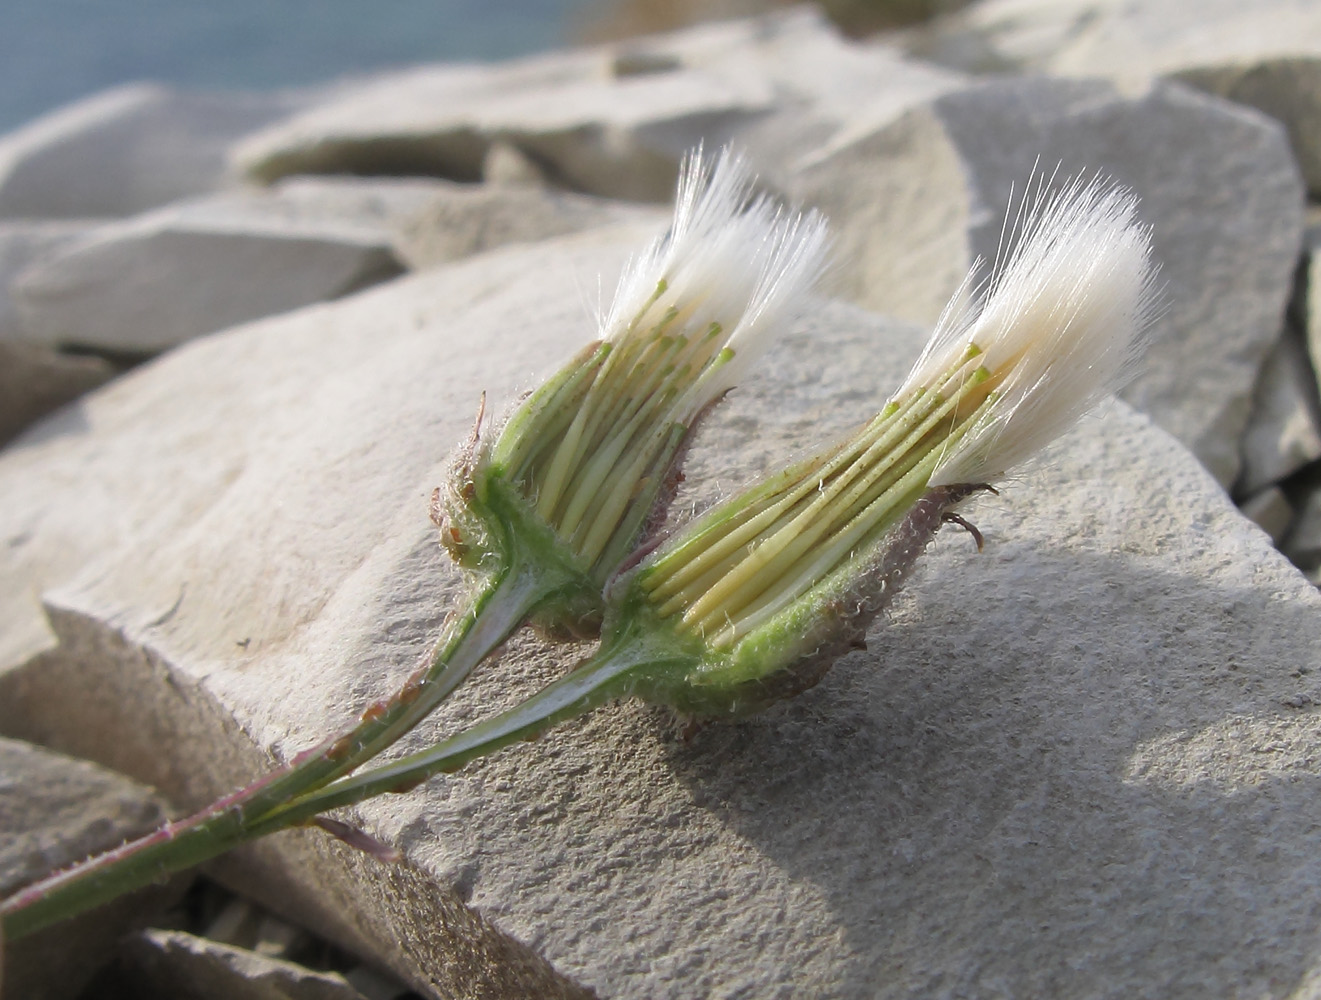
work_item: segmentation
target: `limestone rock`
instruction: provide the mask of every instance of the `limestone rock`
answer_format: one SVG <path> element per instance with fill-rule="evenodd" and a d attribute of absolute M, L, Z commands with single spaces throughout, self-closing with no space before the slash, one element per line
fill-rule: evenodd
<path fill-rule="evenodd" d="M 531 159 L 545 163 L 561 184 L 595 194 L 658 201 L 670 195 L 676 163 L 695 135 L 707 132 L 723 138 L 722 123 L 761 114 L 771 107 L 771 95 L 758 80 L 740 84 L 695 71 L 611 80 L 600 52 L 542 55 L 497 67 L 455 65 L 425 67 L 376 80 L 245 140 L 235 150 L 236 161 L 250 176 L 269 181 L 292 173 L 427 174 L 459 180 L 477 180 L 487 146 L 495 136 L 510 137 Z"/>
<path fill-rule="evenodd" d="M 164 819 L 160 800 L 147 788 L 95 765 L 17 741 L 0 739 L 0 896 L 4 896 L 61 867 L 150 831 Z M 174 886 L 153 889 L 122 899 L 108 908 L 45 931 L 3 951 L 5 995 L 42 1000 L 77 996 L 83 985 L 112 954 L 119 938 L 179 892 L 182 884 L 176 879 Z"/>
<path fill-rule="evenodd" d="M 497 186 L 514 186 L 547 187 L 550 182 L 544 168 L 510 141 L 497 138 L 490 143 L 483 157 L 481 175 L 484 182 Z"/>
<path fill-rule="evenodd" d="M 1321 583 L 1321 491 L 1314 486 L 1306 491 L 1297 505 L 1296 514 L 1291 527 L 1281 545 L 1282 551 L 1315 583 Z"/>
<path fill-rule="evenodd" d="M 969 84 L 964 76 L 906 56 L 900 48 L 884 39 L 859 42 L 845 39 L 819 10 L 805 5 L 753 18 L 700 25 L 684 31 L 625 42 L 616 53 L 616 63 L 644 61 L 660 67 L 678 65 L 741 79 L 765 79 L 777 97 L 773 112 L 737 125 L 730 138 L 740 148 L 746 150 L 770 183 L 782 184 L 825 143 L 846 141 L 849 135 L 868 132 L 896 118 L 911 107 Z M 716 136 L 694 136 L 713 144 Z"/>
<path fill-rule="evenodd" d="M 1294 518 L 1293 508 L 1283 490 L 1278 487 L 1270 487 L 1242 502 L 1240 508 L 1244 515 L 1269 535 L 1273 543 L 1279 546 L 1288 535 Z"/>
<path fill-rule="evenodd" d="M 304 99 L 287 95 L 190 94 L 148 84 L 131 84 L 98 94 L 50 113 L 0 138 L 0 217 L 36 217 L 125 216 L 153 208 L 183 197 L 211 191 L 227 184 L 229 147 L 236 139 L 296 110 Z"/>
<path fill-rule="evenodd" d="M 1164 306 L 1141 372 L 1123 395 L 1190 447 L 1226 487 L 1233 482 L 1239 465 L 1238 446 L 1259 364 L 1277 336 L 1290 292 L 1302 230 L 1303 190 L 1281 130 L 1267 119 L 1176 85 L 1158 84 L 1136 97 L 1123 96 L 1105 82 L 1023 78 L 952 91 L 873 131 L 827 147 L 799 176 L 793 190 L 825 211 L 837 232 L 838 291 L 866 307 L 932 324 L 975 258 L 995 259 L 1007 207 L 1034 171 L 1062 175 L 1099 171 L 1133 188 L 1142 199 L 1141 216 L 1153 226 L 1155 251 L 1162 268 Z"/>
<path fill-rule="evenodd" d="M 431 201 L 438 185 L 428 180 L 293 179 L 272 190 L 215 195 L 171 206 L 100 228 L 80 243 L 22 272 L 12 287 L 27 338 L 49 345 L 74 345 L 131 353 L 151 353 L 230 325 L 338 296 L 401 273 L 402 269 L 392 250 L 393 236 Z"/>
<path fill-rule="evenodd" d="M 1321 193 L 1321 7 L 1292 0 L 1255 0 L 1250 5 L 1233 0 L 1188 3 L 1181 0 L 984 0 L 911 36 L 911 51 L 968 72 L 1013 69 L 1059 76 L 1112 78 L 1131 88 L 1159 76 L 1171 77 L 1269 114 L 1284 124 L 1310 192 Z"/>
<path fill-rule="evenodd" d="M 1281 481 L 1321 455 L 1321 408 L 1317 401 L 1317 382 L 1301 332 L 1289 325 L 1262 365 L 1254 391 L 1252 412 L 1243 439 L 1243 466 L 1235 489 L 1236 495 L 1249 496 Z"/>
<path fill-rule="evenodd" d="M 64 354 L 46 347 L 22 343 L 21 319 L 8 290 L 15 277 L 35 262 L 47 258 L 81 237 L 96 223 L 92 220 L 66 221 L 0 221 L 0 444 L 4 443 L 32 421 L 110 379 L 117 369 L 102 358 Z"/>
<path fill-rule="evenodd" d="M 1321 976 L 1305 927 L 1320 889 L 1321 806 L 1311 766 L 1321 729 L 1321 597 L 1232 506 L 1194 458 L 1143 417 L 1117 403 L 970 513 L 988 539 L 983 556 L 961 534 L 942 535 L 867 652 L 849 656 L 813 691 L 758 718 L 679 740 L 664 715 L 626 704 L 346 816 L 406 854 L 389 868 L 312 832 L 283 834 L 226 859 L 218 875 L 358 951 L 376 955 L 426 995 L 665 997 L 708 995 L 859 997 L 959 994 L 1209 996 L 1229 982 L 1266 996 Z M 585 234 L 531 247 L 505 248 L 349 298 L 190 343 L 82 403 L 87 429 L 0 458 L 0 537 L 27 537 L 0 553 L 7 621 L 32 613 L 6 595 L 40 592 L 61 647 L 11 664 L 0 680 L 0 724 L 96 751 L 190 804 L 348 724 L 366 700 L 396 686 L 427 647 L 460 584 L 439 557 L 424 509 L 447 448 L 468 433 L 481 389 L 498 409 L 590 336 L 577 285 L 602 270 L 607 288 L 631 244 Z M 870 415 L 913 358 L 923 334 L 848 306 L 823 302 L 707 424 L 695 447 L 681 508 L 714 496 Z M 411 740 L 410 748 L 496 709 L 564 670 L 582 652 L 521 636 Z M 70 689 L 99 693 L 71 705 Z"/>
<path fill-rule="evenodd" d="M 301 313 L 300 334 L 285 342 L 278 318 L 240 330 L 242 363 L 226 348 L 196 371 L 197 383 L 181 381 L 172 354 L 156 363 L 176 372 L 157 382 L 161 397 L 142 384 L 143 368 L 81 404 L 80 425 L 119 425 L 124 450 L 69 427 L 42 444 L 0 456 L 14 477 L 4 489 L 3 611 L 6 663 L 0 707 L 3 729 L 96 749 L 176 794 L 184 805 L 199 805 L 266 766 L 269 747 L 243 734 L 249 722 L 190 678 L 178 675 L 187 697 L 142 700 L 138 684 L 159 667 L 173 674 L 163 659 L 90 679 L 83 667 L 117 661 L 120 654 L 93 646 L 49 648 L 34 597 L 96 559 L 111 559 L 172 524 L 183 535 L 199 528 L 266 478 L 288 454 L 278 441 L 290 433 L 270 421 L 283 412 L 301 427 L 323 405 L 325 415 L 372 412 L 387 398 L 398 404 L 388 429 L 364 420 L 359 445 L 399 466 L 372 485 L 347 468 L 341 487 L 378 512 L 373 493 L 399 512 L 375 528 L 388 561 L 397 555 L 395 520 L 412 533 L 405 543 L 428 570 L 441 568 L 425 521 L 425 484 L 438 474 L 458 423 L 470 422 L 481 386 L 506 400 L 530 380 L 534 359 L 551 358 L 590 335 L 594 327 L 577 291 L 605 266 L 617 269 L 643 233 L 620 243 L 585 237 L 586 251 L 573 243 L 493 255 L 383 288 L 383 297 L 364 296 Z M 256 894 L 364 953 L 378 956 L 414 982 L 484 983 L 515 995 L 582 996 L 534 952 L 465 909 L 453 890 L 411 867 L 372 872 L 367 879 L 321 879 L 321 869 L 359 863 L 351 854 L 327 863 L 318 852 L 336 847 L 296 834 L 288 838 Z M 457 581 L 439 577 L 440 593 L 417 593 L 419 620 L 403 627 L 401 648 L 381 652 L 391 661 L 435 633 Z M 285 642 L 237 607 L 228 652 L 264 657 Z M 348 720 L 332 704 L 339 694 L 327 678 L 303 684 L 289 710 L 334 713 L 334 727 Z M 273 592 L 270 624 L 283 623 L 286 611 L 312 625 L 324 595 L 288 604 Z M 72 728 L 62 716 L 70 684 L 96 683 L 97 696 L 72 709 L 82 723 Z M 287 550 L 271 560 L 269 582 L 283 592 L 301 556 Z M 146 487 L 141 461 L 168 454 L 179 464 Z M 91 506 L 51 509 L 56 480 L 66 476 L 72 494 Z M 315 547 L 360 560 L 358 544 L 343 545 L 336 526 Z M 182 405 L 175 420 L 142 423 L 140 415 L 166 404 L 166 396 Z M 184 591 L 207 600 L 221 597 L 207 571 Z M 175 592 L 156 616 L 163 627 L 192 600 Z M 317 521 L 323 500 L 292 493 L 284 499 Z M 130 728 L 165 740 L 151 748 L 119 738 L 130 715 Z M 325 471 L 341 462 L 335 431 L 321 460 L 302 454 Z M 545 300 L 538 304 L 507 292 L 530 277 Z M 347 680 L 338 652 L 325 663 L 329 674 Z M 205 355 L 207 344 L 235 343 L 230 334 L 195 342 Z M 378 687 L 386 680 L 372 667 L 359 677 Z M 362 907 L 336 895 L 366 892 Z M 265 513 L 251 523 L 258 535 L 267 533 Z M 290 663 L 297 675 L 307 668 L 301 652 Z M 178 444 L 160 450 L 161 431 Z M 401 904 L 409 914 L 402 925 L 393 911 Z M 361 541 L 359 520 L 349 536 Z M 370 372 L 393 372 L 382 382 Z M 297 371 L 317 372 L 308 383 Z"/>
<path fill-rule="evenodd" d="M 294 172 L 417 173 L 470 181 L 480 178 L 487 153 L 498 142 L 518 152 L 533 171 L 562 186 L 592 194 L 639 200 L 668 200 L 680 157 L 701 140 L 714 147 L 732 139 L 755 154 L 757 164 L 774 173 L 855 117 L 874 118 L 958 84 L 958 75 L 912 62 L 892 47 L 849 43 L 817 12 L 804 9 L 754 19 L 707 25 L 623 44 L 534 57 L 490 66 L 461 65 L 426 67 L 364 83 L 241 142 L 235 152 L 236 162 L 253 177 L 268 181 Z"/>
<path fill-rule="evenodd" d="M 128 975 L 143 994 L 162 997 L 187 997 L 193 1000 L 339 1000 L 363 1000 L 362 996 L 339 974 L 313 971 L 295 963 L 212 941 L 180 931 L 147 930 L 131 940 L 126 949 L 126 961 L 133 967 Z"/>
<path fill-rule="evenodd" d="M 419 269 L 481 253 L 506 244 L 528 242 L 609 225 L 632 225 L 650 221 L 660 232 L 668 222 L 668 213 L 656 209 L 522 184 L 447 185 L 395 235 L 394 248 L 399 259 L 411 269 Z"/>
<path fill-rule="evenodd" d="M 1321 17 L 1318 17 L 1313 37 L 1315 53 L 1309 56 L 1284 57 L 1220 66 L 1194 68 L 1172 75 L 1186 83 L 1229 100 L 1252 107 L 1278 120 L 1285 128 L 1298 165 L 1311 195 L 1321 195 Z"/>
<path fill-rule="evenodd" d="M 98 357 L 66 354 L 40 347 L 0 339 L 0 446 L 32 422 L 114 377 L 117 370 L 110 362 Z"/>
<path fill-rule="evenodd" d="M 974 73 L 990 67 L 1079 77 L 1104 76 L 1139 84 L 1159 75 L 1200 67 L 1253 63 L 1279 57 L 1321 52 L 1321 12 L 1315 5 L 1294 0 L 1255 0 L 1251 5 L 1234 0 L 1204 0 L 1196 4 L 1172 0 L 983 0 L 909 37 L 910 47 L 917 53 Z"/>
<path fill-rule="evenodd" d="M 1321 356 L 1321 212 L 1314 208 L 1308 212 L 1308 226 L 1305 235 L 1305 251 L 1303 263 L 1302 293 L 1300 297 L 1301 322 L 1305 326 L 1307 347 L 1311 367 L 1317 378 L 1317 386 L 1321 389 L 1321 368 L 1317 365 Z"/>
<path fill-rule="evenodd" d="M 82 220 L 0 220 L 0 340 L 16 339 L 20 336 L 21 318 L 12 301 L 10 286 L 14 279 L 27 268 L 56 254 L 84 237 L 105 220 L 86 219 Z"/>

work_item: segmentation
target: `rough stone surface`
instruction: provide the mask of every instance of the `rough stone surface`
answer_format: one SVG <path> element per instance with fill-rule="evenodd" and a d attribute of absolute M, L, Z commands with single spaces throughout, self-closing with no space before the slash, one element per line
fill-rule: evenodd
<path fill-rule="evenodd" d="M 1312 40 L 1316 53 L 1310 57 L 1287 57 L 1242 64 L 1192 69 L 1172 75 L 1186 83 L 1229 100 L 1252 107 L 1280 121 L 1286 130 L 1301 173 L 1312 196 L 1321 195 L 1321 18 L 1318 18 Z"/>
<path fill-rule="evenodd" d="M 995 260 L 1007 206 L 1035 169 L 1067 175 L 1100 171 L 1135 189 L 1142 198 L 1141 217 L 1153 227 L 1156 258 L 1162 263 L 1163 305 L 1145 366 L 1123 395 L 1190 447 L 1226 487 L 1234 480 L 1239 464 L 1238 447 L 1259 365 L 1278 335 L 1291 287 L 1303 226 L 1303 189 L 1279 126 L 1262 117 L 1176 85 L 1160 84 L 1137 96 L 1123 96 L 1105 82 L 1025 78 L 994 82 L 949 93 L 868 134 L 826 148 L 800 176 L 793 190 L 825 211 L 838 233 L 837 291 L 867 307 L 926 323 L 933 322 L 975 258 Z"/>
<path fill-rule="evenodd" d="M 33 421 L 114 377 L 116 369 L 109 361 L 96 357 L 65 354 L 38 346 L 10 342 L 0 339 L 0 446 L 8 441 Z"/>
<path fill-rule="evenodd" d="M 50 221 L 44 220 L 0 221 L 0 445 L 7 441 L 30 422 L 111 378 L 117 369 L 101 358 L 63 354 L 42 346 L 22 343 L 22 320 L 9 292 L 12 281 L 25 269 L 54 254 L 85 235 L 97 222 L 93 220 Z"/>
<path fill-rule="evenodd" d="M 84 237 L 105 220 L 0 220 L 0 341 L 18 338 L 21 325 L 21 318 L 10 296 L 10 284 L 23 270 L 59 252 Z"/>
<path fill-rule="evenodd" d="M 1240 503 L 1242 513 L 1271 537 L 1272 542 L 1278 546 L 1283 542 L 1288 535 L 1294 516 L 1293 508 L 1282 489 L 1278 487 L 1270 487 Z"/>
<path fill-rule="evenodd" d="M 490 143 L 483 157 L 481 175 L 484 182 L 494 185 L 545 187 L 551 184 L 544 168 L 512 142 L 497 138 Z"/>
<path fill-rule="evenodd" d="M 1305 243 L 1303 293 L 1300 297 L 1301 303 L 1301 322 L 1305 326 L 1307 347 L 1311 367 L 1317 378 L 1317 386 L 1321 390 L 1321 365 L 1317 364 L 1321 356 L 1321 213 L 1314 208 L 1309 210 Z"/>
<path fill-rule="evenodd" d="M 967 71 L 1014 69 L 1060 75 L 1117 77 L 1132 82 L 1200 66 L 1243 64 L 1321 51 L 1321 8 L 1298 0 L 1256 0 L 1248 5 L 1236 0 L 1140 0 L 983 0 L 910 36 L 910 47 L 917 53 Z"/>
<path fill-rule="evenodd" d="M 267 181 L 293 172 L 420 173 L 471 181 L 482 175 L 485 154 L 498 142 L 519 151 L 536 173 L 562 186 L 593 194 L 642 200 L 668 200 L 680 157 L 701 140 L 713 146 L 734 139 L 755 154 L 759 165 L 773 174 L 851 120 L 889 117 L 914 100 L 954 87 L 961 78 L 950 72 L 912 62 L 892 47 L 848 43 L 818 12 L 804 9 L 757 19 L 710 25 L 629 43 L 518 60 L 493 66 L 427 67 L 387 77 L 345 93 L 241 142 L 235 160 L 251 175 Z"/>
<path fill-rule="evenodd" d="M 660 232 L 669 221 L 669 212 L 532 186 L 503 183 L 476 185 L 449 184 L 395 234 L 394 249 L 400 260 L 412 270 L 456 260 L 512 243 L 525 243 L 613 224 L 627 225 L 651 221 Z"/>
<path fill-rule="evenodd" d="M 1291 527 L 1281 545 L 1282 551 L 1288 555 L 1292 562 L 1303 570 L 1314 583 L 1321 583 L 1321 490 L 1313 489 L 1306 494 L 1298 505 Z"/>
<path fill-rule="evenodd" d="M 488 144 L 494 136 L 516 137 L 517 145 L 533 159 L 546 163 L 557 182 L 590 193 L 657 201 L 670 194 L 676 163 L 695 135 L 721 132 L 725 121 L 743 120 L 770 110 L 773 96 L 758 80 L 742 85 L 695 71 L 611 80 L 603 53 L 587 52 L 534 57 L 507 64 L 499 74 L 485 66 L 425 67 L 380 79 L 245 140 L 236 150 L 237 163 L 250 175 L 267 181 L 296 172 L 410 173 L 477 180 Z"/>
<path fill-rule="evenodd" d="M 304 178 L 292 180 L 272 190 L 215 195 L 163 208 L 133 219 L 104 226 L 74 246 L 26 269 L 14 282 L 12 295 L 22 316 L 24 336 L 44 344 L 88 347 L 147 354 L 236 323 L 342 295 L 402 272 L 392 248 L 395 235 L 434 199 L 438 183 L 424 179 L 390 180 Z"/>
<path fill-rule="evenodd" d="M 138 935 L 127 944 L 125 960 L 133 969 L 125 974 L 133 977 L 134 984 L 154 997 L 186 997 L 192 1000 L 362 1000 L 362 996 L 339 974 L 313 971 L 295 963 L 263 955 L 253 951 L 221 944 L 180 931 L 148 930 Z"/>
<path fill-rule="evenodd" d="M 1302 333 L 1290 325 L 1268 354 L 1262 366 L 1254 392 L 1251 416 L 1243 436 L 1243 463 L 1235 495 L 1250 496 L 1284 479 L 1321 455 L 1321 408 L 1317 401 L 1317 384 Z"/>
<path fill-rule="evenodd" d="M 240 137 L 296 110 L 306 99 L 289 95 L 188 94 L 149 84 L 133 84 L 100 93 L 50 113 L 0 138 L 0 217 L 37 217 L 122 216 L 140 212 L 182 197 L 211 191 L 228 183 L 228 148 Z"/>
<path fill-rule="evenodd" d="M 0 893 L 6 894 L 48 872 L 119 841 L 151 830 L 162 820 L 162 807 L 150 790 L 88 762 L 75 760 L 25 743 L 0 738 L 0 820 L 6 835 L 0 845 Z"/>
<path fill-rule="evenodd" d="M 1255 0 L 1250 5 L 1234 0 L 1188 3 L 1182 0 L 985 0 L 908 36 L 911 52 L 967 72 L 1015 70 L 1075 77 L 1108 77 L 1130 88 L 1160 76 L 1172 77 L 1278 118 L 1285 127 L 1311 193 L 1321 192 L 1321 7 L 1296 0 Z"/>
<path fill-rule="evenodd" d="M 1234 508 L 1195 459 L 1143 417 L 1118 403 L 970 513 L 988 539 L 981 557 L 963 534 L 942 535 L 868 651 L 846 657 L 817 689 L 756 719 L 679 739 L 665 714 L 623 704 L 404 795 L 363 806 L 354 820 L 405 852 L 405 863 L 388 868 L 311 832 L 284 834 L 228 859 L 216 872 L 271 905 L 374 955 L 430 995 L 659 997 L 1016 995 L 1205 997 L 1232 983 L 1256 996 L 1284 996 L 1321 977 L 1311 920 L 1320 886 L 1321 798 L 1314 793 L 1314 749 L 1321 732 L 1321 597 Z M 446 448 L 466 434 L 481 389 L 499 409 L 591 333 L 575 283 L 616 269 L 630 245 L 587 235 L 443 266 L 352 298 L 194 342 L 83 401 L 84 430 L 53 420 L 48 441 L 0 457 L 0 535 L 25 539 L 1 553 L 5 588 L 42 595 L 60 648 L 14 659 L 0 682 L 0 725 L 95 751 L 189 803 L 228 788 L 269 754 L 284 757 L 350 721 L 366 700 L 400 682 L 460 587 L 440 558 L 424 512 Z M 684 506 L 738 484 L 867 416 L 901 375 L 922 340 L 919 331 L 840 304 L 821 304 L 708 423 L 694 451 Z M 520 637 L 408 745 L 490 712 L 559 672 L 582 651 Z M 94 703 L 70 704 L 69 689 L 104 692 Z M 7 621 L 34 613 L 6 598 Z"/>
<path fill-rule="evenodd" d="M 17 741 L 0 738 L 0 896 L 6 895 L 49 872 L 154 829 L 163 817 L 162 803 L 149 789 L 95 765 Z M 178 887 L 155 889 L 122 900 L 107 909 L 37 935 L 5 951 L 3 977 L 7 996 L 29 1000 L 72 998 L 112 954 L 118 939 L 132 926 L 141 922 L 178 891 Z"/>

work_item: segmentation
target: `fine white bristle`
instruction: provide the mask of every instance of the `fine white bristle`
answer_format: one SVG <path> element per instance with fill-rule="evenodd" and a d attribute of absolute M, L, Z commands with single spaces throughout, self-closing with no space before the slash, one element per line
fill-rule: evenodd
<path fill-rule="evenodd" d="M 1138 198 L 1128 190 L 1097 178 L 1087 182 L 1079 177 L 1053 192 L 1044 191 L 1047 181 L 1031 184 L 1011 225 L 980 307 L 948 309 L 930 342 L 896 398 L 926 385 L 952 369 L 971 343 L 982 352 L 976 361 L 991 372 L 997 394 L 984 419 L 942 457 L 929 483 L 936 485 L 992 481 L 1058 436 L 1101 399 L 1121 386 L 1131 373 L 1152 313 L 1156 268 L 1152 260 L 1149 228 L 1137 221 Z M 966 299 L 967 282 L 956 299 Z"/>
<path fill-rule="evenodd" d="M 717 323 L 721 330 L 719 347 L 733 350 L 733 358 L 715 368 L 686 394 L 679 419 L 688 419 L 729 388 L 774 335 L 793 319 L 824 269 L 828 243 L 825 220 L 817 213 L 791 213 L 752 191 L 754 180 L 743 158 L 725 148 L 712 163 L 699 148 L 685 159 L 680 175 L 674 217 L 670 230 L 630 264 L 622 278 L 613 304 L 602 325 L 601 338 L 617 342 L 660 321 L 670 308 L 678 312 L 667 332 L 696 337 Z M 657 287 L 663 281 L 666 290 L 655 299 Z"/>

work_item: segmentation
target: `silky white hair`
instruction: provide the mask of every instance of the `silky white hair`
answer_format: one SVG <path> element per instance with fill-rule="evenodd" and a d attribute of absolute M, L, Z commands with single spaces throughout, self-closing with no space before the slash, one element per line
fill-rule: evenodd
<path fill-rule="evenodd" d="M 930 479 L 930 486 L 993 481 L 1068 429 L 1084 413 L 1123 384 L 1133 373 L 1154 311 L 1156 266 L 1152 258 L 1150 228 L 1137 220 L 1138 199 L 1131 191 L 1098 176 L 1089 180 L 1077 177 L 1050 191 L 1045 177 L 1029 183 L 1014 217 L 1007 214 L 1001 249 L 981 297 L 970 293 L 982 268 L 977 264 L 939 321 L 933 336 L 896 396 L 906 395 L 953 369 L 972 343 L 983 352 L 977 361 L 998 377 L 995 398 L 984 418 L 943 456 Z"/>
<path fill-rule="evenodd" d="M 714 370 L 686 393 L 679 419 L 687 419 L 731 387 L 772 338 L 803 309 L 804 300 L 825 269 L 829 243 L 826 220 L 814 210 L 804 213 L 789 210 L 752 191 L 755 181 L 743 157 L 725 147 L 712 163 L 700 146 L 686 157 L 680 172 L 673 222 L 668 232 L 635 258 L 622 276 L 612 306 L 602 321 L 601 338 L 617 342 L 657 321 L 670 307 L 678 310 L 682 331 L 695 335 L 717 322 L 721 328 L 721 346 L 733 349 L 734 358 Z M 667 290 L 652 302 L 661 281 Z"/>

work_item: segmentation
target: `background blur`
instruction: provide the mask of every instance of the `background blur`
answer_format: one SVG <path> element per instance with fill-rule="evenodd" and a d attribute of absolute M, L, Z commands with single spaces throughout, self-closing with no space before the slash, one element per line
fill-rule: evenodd
<path fill-rule="evenodd" d="M 320 82 L 338 77 L 424 62 L 504 58 L 587 40 L 599 40 L 677 27 L 703 18 L 736 16 L 788 5 L 782 0 L 374 0 L 87 0 L 1 0 L 0 5 L 0 131 L 8 130 L 56 106 L 116 84 L 144 78 L 199 89 L 262 89 Z M 859 34 L 922 17 L 933 9 L 951 5 L 949 0 L 830 0 L 823 5 L 850 33 Z"/>

